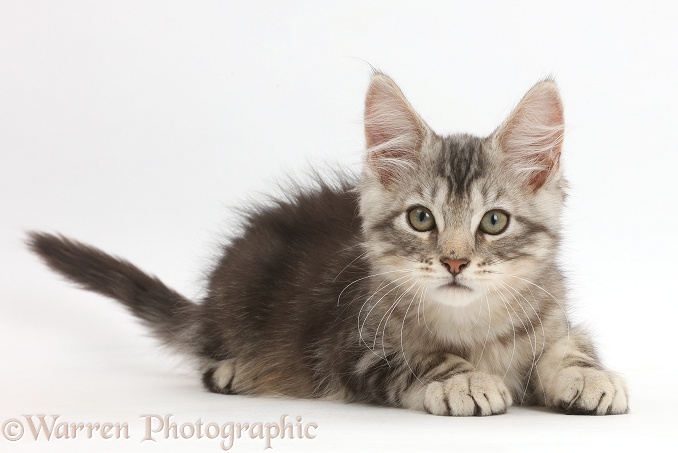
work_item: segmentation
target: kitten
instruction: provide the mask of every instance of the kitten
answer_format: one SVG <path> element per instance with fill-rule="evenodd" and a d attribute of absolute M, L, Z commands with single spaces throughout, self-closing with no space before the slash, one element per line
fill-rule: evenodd
<path fill-rule="evenodd" d="M 552 79 L 535 84 L 497 131 L 485 139 L 469 135 L 437 136 L 415 112 L 395 83 L 382 72 L 372 75 L 365 103 L 366 158 L 361 178 L 344 177 L 334 184 L 318 180 L 317 186 L 247 213 L 241 233 L 223 248 L 223 255 L 210 276 L 207 297 L 195 304 L 126 261 L 61 236 L 31 232 L 28 244 L 50 267 L 85 288 L 120 301 L 166 343 L 197 358 L 205 388 L 223 394 L 259 394 L 360 401 L 456 416 L 502 414 L 515 403 L 544 405 L 577 414 L 620 414 L 628 411 L 626 386 L 620 377 L 603 368 L 587 333 L 567 322 L 565 281 L 556 261 L 566 183 L 559 163 L 564 126 L 561 99 Z"/>

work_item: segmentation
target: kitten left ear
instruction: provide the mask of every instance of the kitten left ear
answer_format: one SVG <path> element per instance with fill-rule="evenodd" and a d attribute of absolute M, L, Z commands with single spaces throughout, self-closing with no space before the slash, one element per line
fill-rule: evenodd
<path fill-rule="evenodd" d="M 558 168 L 564 132 L 564 117 L 562 104 L 557 86 L 553 80 L 548 79 L 538 83 L 530 89 L 507 119 L 493 135 L 496 144 L 505 157 L 506 164 L 515 177 L 534 190 L 538 190 Z"/>
<path fill-rule="evenodd" d="M 406 99 L 402 92 L 392 79 L 381 73 L 375 73 L 371 79 L 365 101 L 365 136 L 368 150 L 367 163 L 378 177 L 384 187 L 389 187 L 403 177 L 418 164 L 421 146 L 430 130 Z"/>

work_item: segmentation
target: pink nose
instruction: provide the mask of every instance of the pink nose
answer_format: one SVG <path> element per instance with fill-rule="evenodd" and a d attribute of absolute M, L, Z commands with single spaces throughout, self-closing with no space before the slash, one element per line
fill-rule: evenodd
<path fill-rule="evenodd" d="M 469 260 L 463 259 L 441 259 L 441 261 L 450 273 L 455 276 L 461 273 L 463 269 L 467 267 L 469 263 Z"/>

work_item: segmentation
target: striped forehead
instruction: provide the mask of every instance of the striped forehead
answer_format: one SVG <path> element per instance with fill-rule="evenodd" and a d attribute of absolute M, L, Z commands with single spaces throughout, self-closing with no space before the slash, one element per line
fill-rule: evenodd
<path fill-rule="evenodd" d="M 451 199 L 469 198 L 475 184 L 485 173 L 487 165 L 480 138 L 468 135 L 456 135 L 443 138 L 442 152 L 438 154 L 435 167 L 439 176 L 447 183 L 447 192 Z"/>
<path fill-rule="evenodd" d="M 401 205 L 410 206 L 422 204 L 432 210 L 440 227 L 460 227 L 474 221 L 472 217 L 476 209 L 483 204 L 488 195 L 495 197 L 492 179 L 484 176 L 490 171 L 487 158 L 483 149 L 482 139 L 469 135 L 454 135 L 443 138 L 438 146 L 432 152 L 421 178 L 407 191 L 400 193 Z M 401 213 L 397 207 L 389 218 L 396 217 Z"/>
<path fill-rule="evenodd" d="M 436 220 L 440 229 L 443 230 L 450 228 L 456 229 L 460 228 L 464 229 L 479 220 L 475 218 L 478 210 L 483 208 L 486 203 L 486 198 L 482 191 L 483 185 L 480 180 L 472 182 L 462 196 L 457 196 L 450 192 L 450 188 L 446 181 L 441 177 L 436 177 L 438 189 L 431 201 L 431 205 L 435 208 L 436 216 Z"/>

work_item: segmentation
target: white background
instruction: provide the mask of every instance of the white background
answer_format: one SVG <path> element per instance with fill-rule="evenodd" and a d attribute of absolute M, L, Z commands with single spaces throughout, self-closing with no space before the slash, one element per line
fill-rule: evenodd
<path fill-rule="evenodd" d="M 23 414 L 58 414 L 67 422 L 129 422 L 130 440 L 58 440 L 34 442 L 28 434 L 13 444 L 0 435 L 1 451 L 172 451 L 220 451 L 218 440 L 173 440 L 142 443 L 141 414 L 172 414 L 180 421 L 229 422 L 273 422 L 285 413 L 319 425 L 316 440 L 273 441 L 274 451 L 386 450 L 503 451 L 605 450 L 620 446 L 650 450 L 677 442 L 676 425 L 675 283 L 677 210 L 676 166 L 678 109 L 678 16 L 674 2 L 378 2 L 372 1 L 308 2 L 45 1 L 0 1 L 0 423 Z M 362 105 L 371 64 L 391 75 L 430 125 L 439 133 L 464 132 L 488 135 L 535 81 L 554 74 L 562 90 L 568 124 L 563 159 L 571 185 L 562 261 L 569 275 L 575 320 L 586 320 L 595 333 L 607 365 L 628 377 L 632 413 L 615 417 L 572 417 L 532 408 L 512 408 L 508 414 L 491 418 L 449 419 L 395 409 L 318 402 L 220 396 L 204 392 L 191 369 L 159 349 L 132 318 L 112 301 L 73 288 L 48 270 L 22 246 L 24 231 L 34 229 L 63 233 L 132 260 L 187 296 L 200 297 L 204 271 L 214 259 L 215 247 L 233 225 L 232 207 L 246 205 L 248 197 L 274 193 L 284 176 L 301 177 L 310 166 L 339 165 L 358 170 L 362 155 Z M 264 451 L 263 440 L 236 440 L 236 451 Z"/>

